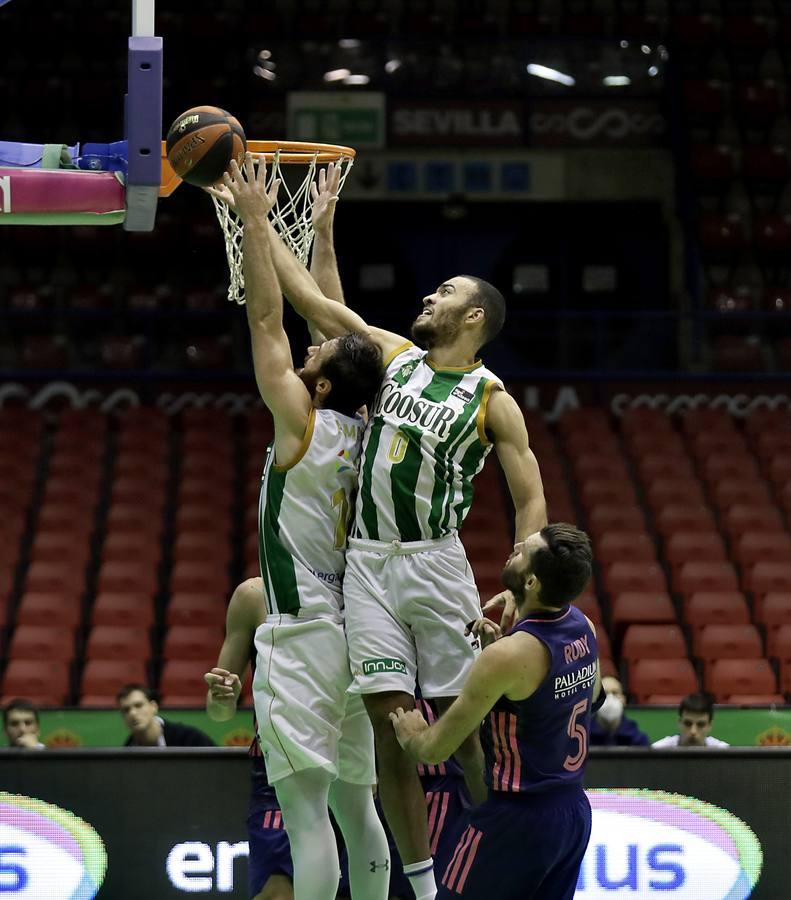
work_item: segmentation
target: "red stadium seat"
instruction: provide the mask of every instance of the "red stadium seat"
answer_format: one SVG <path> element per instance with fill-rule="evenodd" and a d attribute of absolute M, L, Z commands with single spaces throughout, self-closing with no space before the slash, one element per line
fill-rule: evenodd
<path fill-rule="evenodd" d="M 633 624 L 628 626 L 624 635 L 621 653 L 622 658 L 631 663 L 641 659 L 678 659 L 687 658 L 687 650 L 682 629 L 677 625 L 645 625 Z"/>
<path fill-rule="evenodd" d="M 229 510 L 212 506 L 191 504 L 178 506 L 176 514 L 176 531 L 203 531 L 217 535 L 218 539 L 224 536 L 229 538 L 233 527 L 233 521 Z"/>
<path fill-rule="evenodd" d="M 599 657 L 599 664 L 601 677 L 609 677 L 620 678 L 618 669 L 612 659 L 603 657 Z"/>
<path fill-rule="evenodd" d="M 56 589 L 60 591 L 64 597 L 70 598 L 79 597 L 83 592 L 85 584 L 85 575 L 84 566 L 72 564 L 68 559 L 58 563 L 52 562 L 33 562 L 28 568 L 25 585 L 27 591 L 39 593 L 52 591 Z"/>
<path fill-rule="evenodd" d="M 629 691 L 638 703 L 642 703 L 652 695 L 662 695 L 685 696 L 698 690 L 698 680 L 693 667 L 689 659 L 664 660 L 638 660 L 629 666 Z"/>
<path fill-rule="evenodd" d="M 674 458 L 681 457 L 687 458 L 687 454 L 682 437 L 677 433 L 672 431 L 667 433 L 659 432 L 635 432 L 623 435 L 625 442 L 631 455 L 638 460 L 645 454 L 654 453 L 663 453 Z"/>
<path fill-rule="evenodd" d="M 783 665 L 791 661 L 791 624 L 784 624 L 768 631 L 767 648 L 767 657 L 778 659 Z"/>
<path fill-rule="evenodd" d="M 171 626 L 184 625 L 216 628 L 222 628 L 225 621 L 227 606 L 224 599 L 213 594 L 176 593 L 171 596 L 166 612 L 166 625 Z"/>
<path fill-rule="evenodd" d="M 704 677 L 704 688 L 715 696 L 716 702 L 722 702 L 732 695 L 745 694 L 772 694 L 777 692 L 777 679 L 767 659 L 720 659 L 706 665 Z"/>
<path fill-rule="evenodd" d="M 628 479 L 628 472 L 623 458 L 589 453 L 582 453 L 571 461 L 575 476 L 583 483 L 590 480 L 597 480 Z M 546 476 L 542 466 L 542 478 Z"/>
<path fill-rule="evenodd" d="M 750 624 L 732 625 L 711 624 L 705 626 L 695 633 L 693 643 L 693 651 L 696 656 L 708 663 L 717 659 L 744 659 L 759 658 L 763 656 L 763 648 L 761 638 L 756 626 Z"/>
<path fill-rule="evenodd" d="M 169 628 L 164 642 L 163 655 L 166 660 L 195 660 L 211 666 L 216 659 L 222 643 L 222 627 L 192 626 L 183 626 L 179 625 Z"/>
<path fill-rule="evenodd" d="M 114 503 L 109 507 L 106 525 L 108 532 L 121 533 L 145 533 L 160 535 L 164 524 L 160 515 L 152 515 L 150 509 L 138 502 L 134 503 Z"/>
<path fill-rule="evenodd" d="M 672 477 L 670 478 L 657 478 L 647 485 L 646 494 L 648 504 L 655 513 L 668 506 L 702 504 L 704 499 L 700 482 L 695 478 Z"/>
<path fill-rule="evenodd" d="M 646 532 L 624 531 L 604 531 L 595 543 L 595 558 L 601 566 L 606 567 L 617 562 L 646 563 L 656 563 L 656 548 L 653 540 Z"/>
<path fill-rule="evenodd" d="M 760 562 L 745 570 L 744 581 L 745 589 L 759 595 L 778 592 L 791 592 L 791 561 L 787 562 Z"/>
<path fill-rule="evenodd" d="M 172 705 L 174 696 L 199 701 L 200 706 L 206 703 L 207 687 L 203 677 L 206 671 L 213 666 L 219 649 L 219 644 L 215 649 L 215 658 L 206 663 L 202 660 L 169 659 L 165 662 L 160 681 L 160 691 L 162 695 L 163 703 Z"/>
<path fill-rule="evenodd" d="M 745 450 L 737 452 L 715 452 L 709 455 L 703 460 L 702 465 L 704 479 L 710 484 L 715 484 L 723 479 L 736 478 L 749 478 L 753 479 L 758 477 L 758 468 L 754 457 Z"/>
<path fill-rule="evenodd" d="M 770 592 L 757 599 L 754 609 L 755 621 L 769 629 L 776 628 L 782 625 L 791 624 L 791 592 Z"/>
<path fill-rule="evenodd" d="M 683 611 L 684 620 L 693 630 L 698 631 L 705 626 L 711 624 L 740 625 L 749 624 L 749 610 L 744 595 L 738 591 L 701 591 L 685 596 Z"/>
<path fill-rule="evenodd" d="M 596 639 L 597 637 L 598 656 L 605 658 L 612 658 L 612 649 L 609 637 L 604 627 L 597 630 Z"/>
<path fill-rule="evenodd" d="M 180 532 L 177 537 L 173 549 L 173 563 L 204 563 L 208 560 L 215 564 L 227 567 L 231 560 L 232 550 L 231 543 L 223 539 L 219 540 L 213 535 L 203 532 Z"/>
<path fill-rule="evenodd" d="M 48 592 L 26 592 L 22 597 L 15 616 L 17 625 L 41 626 L 46 625 L 68 630 L 73 634 L 82 617 L 81 605 L 79 599 L 66 597 L 58 591 Z"/>
<path fill-rule="evenodd" d="M 84 570 L 90 556 L 91 547 L 87 536 L 78 532 L 64 532 L 38 531 L 34 538 L 31 550 L 31 561 L 45 563 L 61 563 L 68 561 L 72 567 Z"/>
<path fill-rule="evenodd" d="M 742 566 L 750 566 L 762 562 L 771 562 L 780 563 L 791 560 L 791 535 L 784 531 L 778 532 L 745 532 L 740 535 L 733 549 L 733 555 L 736 561 Z"/>
<path fill-rule="evenodd" d="M 166 500 L 166 485 L 157 481 L 143 480 L 139 475 L 121 474 L 113 482 L 111 492 L 111 504 L 128 504 L 141 503 L 145 505 L 150 514 L 154 512 L 161 513 L 164 508 Z"/>
<path fill-rule="evenodd" d="M 86 649 L 86 659 L 115 660 L 130 660 L 147 661 L 151 654 L 148 629 L 137 627 L 105 626 L 101 625 L 93 628 L 90 633 Z"/>
<path fill-rule="evenodd" d="M 74 629 L 55 625 L 17 625 L 8 649 L 8 655 L 10 659 L 39 660 L 43 659 L 68 663 L 73 659 L 75 654 L 74 643 Z"/>
<path fill-rule="evenodd" d="M 595 539 L 607 530 L 616 530 L 631 529 L 645 531 L 645 518 L 641 510 L 636 504 L 628 506 L 605 504 L 599 504 L 588 511 L 588 529 L 591 535 Z"/>
<path fill-rule="evenodd" d="M 686 454 L 648 453 L 639 457 L 636 462 L 640 480 L 645 484 L 650 484 L 654 479 L 679 477 L 694 479 L 695 475 L 691 460 Z"/>
<path fill-rule="evenodd" d="M 200 593 L 213 593 L 216 597 L 225 598 L 230 593 L 230 581 L 226 565 L 219 558 L 219 561 L 193 562 L 177 561 L 173 567 L 170 584 L 171 593 L 187 592 Z"/>
<path fill-rule="evenodd" d="M 98 585 L 98 592 L 130 593 L 147 595 L 152 597 L 156 594 L 158 587 L 158 575 L 155 567 L 142 566 L 136 562 L 125 562 L 105 561 L 99 570 Z"/>
<path fill-rule="evenodd" d="M 147 677 L 145 663 L 141 660 L 90 659 L 86 664 L 82 676 L 80 691 L 83 696 L 79 705 L 85 705 L 84 700 L 86 696 L 94 698 L 90 705 L 115 705 L 115 697 L 120 688 L 129 683 L 147 684 Z M 95 698 L 99 698 L 110 703 L 97 703 Z"/>
<path fill-rule="evenodd" d="M 155 623 L 155 611 L 151 596 L 146 594 L 105 592 L 97 594 L 91 614 L 91 625 L 96 626 L 110 626 L 126 628 L 151 628 Z"/>
<path fill-rule="evenodd" d="M 648 592 L 634 592 L 630 591 L 615 595 L 612 599 L 612 620 L 614 629 L 631 623 L 650 624 L 668 624 L 676 622 L 675 611 L 669 595 L 666 591 Z"/>
<path fill-rule="evenodd" d="M 739 589 L 739 583 L 736 571 L 732 564 L 728 561 L 712 562 L 703 562 L 689 561 L 680 566 L 674 575 L 673 580 L 678 591 L 684 595 L 690 595 L 697 592 L 706 591 L 734 591 Z"/>
<path fill-rule="evenodd" d="M 727 560 L 727 555 L 724 543 L 718 532 L 714 531 L 709 532 L 695 531 L 691 532 L 681 531 L 670 535 L 666 542 L 664 555 L 675 569 L 689 562 L 723 562 Z"/>
<path fill-rule="evenodd" d="M 675 434 L 671 417 L 665 411 L 644 407 L 634 407 L 624 410 L 620 419 L 620 428 L 623 435 L 644 434 L 648 433 L 657 434 Z"/>
<path fill-rule="evenodd" d="M 695 459 L 703 463 L 711 457 L 727 455 L 747 455 L 747 449 L 744 437 L 736 430 L 719 430 L 715 429 L 711 431 L 703 430 L 689 437 L 690 449 Z"/>
<path fill-rule="evenodd" d="M 67 702 L 69 693 L 69 663 L 44 659 L 35 660 L 11 660 L 6 669 L 2 684 L 2 693 L 4 698 L 23 697 L 38 705 L 47 706 L 62 706 Z"/>
<path fill-rule="evenodd" d="M 783 695 L 778 693 L 771 693 L 769 694 L 734 694 L 729 696 L 725 702 L 729 705 L 753 706 L 762 705 L 785 705 L 785 699 Z"/>
<path fill-rule="evenodd" d="M 728 508 L 723 515 L 723 522 L 725 529 L 732 540 L 738 541 L 740 535 L 748 531 L 780 531 L 783 526 L 779 510 L 773 505 L 747 504 L 737 504 Z"/>
<path fill-rule="evenodd" d="M 699 407 L 687 411 L 681 417 L 681 424 L 683 432 L 691 437 L 704 432 L 709 433 L 720 432 L 731 432 L 735 430 L 734 420 L 730 413 L 721 408 Z"/>
<path fill-rule="evenodd" d="M 665 539 L 677 532 L 709 532 L 717 530 L 712 511 L 704 503 L 697 503 L 689 504 L 683 503 L 665 506 L 656 512 L 655 518 L 658 531 Z"/>
<path fill-rule="evenodd" d="M 723 511 L 735 505 L 752 503 L 769 504 L 771 500 L 766 482 L 756 476 L 754 477 L 745 476 L 741 478 L 724 478 L 711 488 L 715 505 L 719 511 Z"/>
<path fill-rule="evenodd" d="M 133 563 L 141 567 L 146 567 L 155 571 L 161 560 L 162 550 L 159 535 L 148 532 L 125 531 L 117 532 L 113 531 L 107 534 L 107 538 L 102 546 L 102 563 Z"/>
<path fill-rule="evenodd" d="M 594 623 L 597 627 L 597 632 L 603 620 L 601 608 L 598 599 L 594 593 L 586 591 L 574 601 L 574 605 Z"/>
<path fill-rule="evenodd" d="M 214 482 L 208 482 L 203 478 L 197 478 L 193 476 L 189 476 L 182 479 L 178 486 L 177 499 L 178 505 L 205 505 L 230 507 L 234 499 L 234 487 L 232 483 L 224 481 Z"/>
<path fill-rule="evenodd" d="M 616 595 L 625 592 L 662 592 L 666 590 L 667 585 L 664 573 L 659 563 L 634 562 L 616 562 L 607 567 L 603 574 L 603 584 L 606 591 L 612 595 Z"/>

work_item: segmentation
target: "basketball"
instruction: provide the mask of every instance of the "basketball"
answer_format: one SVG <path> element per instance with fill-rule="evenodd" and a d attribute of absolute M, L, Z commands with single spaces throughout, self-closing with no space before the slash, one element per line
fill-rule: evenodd
<path fill-rule="evenodd" d="M 247 147 L 245 135 L 239 121 L 225 110 L 212 106 L 199 106 L 188 110 L 177 117 L 169 129 L 166 140 L 167 157 L 176 174 L 187 183 L 202 187 L 213 185 L 219 181 L 233 158 L 241 167 Z"/>

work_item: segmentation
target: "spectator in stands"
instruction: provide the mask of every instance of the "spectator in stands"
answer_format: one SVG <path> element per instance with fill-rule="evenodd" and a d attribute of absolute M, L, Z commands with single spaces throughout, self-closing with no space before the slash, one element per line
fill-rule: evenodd
<path fill-rule="evenodd" d="M 190 746 L 215 746 L 211 738 L 200 730 L 180 723 L 167 721 L 158 715 L 159 707 L 152 690 L 141 684 L 127 684 L 117 694 L 119 709 L 130 734 L 124 746 L 150 746 L 159 747 Z"/>
<path fill-rule="evenodd" d="M 730 745 L 710 735 L 713 722 L 713 698 L 708 693 L 694 693 L 684 698 L 681 702 L 679 708 L 679 734 L 667 736 L 653 743 L 651 747 L 662 748 L 685 746 L 726 747 Z"/>
<path fill-rule="evenodd" d="M 40 730 L 38 710 L 30 700 L 19 698 L 14 698 L 6 705 L 3 711 L 3 724 L 9 747 L 25 749 L 45 749 L 45 745 L 40 740 Z"/>
<path fill-rule="evenodd" d="M 626 699 L 621 682 L 613 676 L 604 676 L 601 682 L 606 694 L 606 699 L 603 705 L 592 719 L 590 733 L 590 744 L 597 746 L 639 746 L 648 747 L 650 742 L 648 736 L 640 730 L 636 722 L 624 715 Z"/>

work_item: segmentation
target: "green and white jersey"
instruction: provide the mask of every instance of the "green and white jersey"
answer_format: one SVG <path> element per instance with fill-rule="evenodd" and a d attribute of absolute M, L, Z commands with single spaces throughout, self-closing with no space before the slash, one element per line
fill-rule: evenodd
<path fill-rule="evenodd" d="M 459 529 L 472 503 L 474 477 L 480 470 L 491 447 L 484 430 L 486 408 L 491 389 L 502 385 L 499 379 L 480 363 L 457 369 L 435 369 L 426 361 L 427 353 L 408 343 L 391 357 L 364 436 L 354 534 L 361 538 L 384 541 L 413 541 L 439 538 Z"/>
<path fill-rule="evenodd" d="M 347 533 L 353 496 L 357 486 L 357 467 L 364 424 L 360 417 L 348 417 L 331 410 L 312 410 L 303 443 L 295 461 L 286 466 L 276 465 L 274 449 L 270 446 L 263 474 L 259 506 L 259 556 L 265 597 L 270 614 L 289 614 L 304 617 L 339 617 L 343 608 L 342 589 Z"/>

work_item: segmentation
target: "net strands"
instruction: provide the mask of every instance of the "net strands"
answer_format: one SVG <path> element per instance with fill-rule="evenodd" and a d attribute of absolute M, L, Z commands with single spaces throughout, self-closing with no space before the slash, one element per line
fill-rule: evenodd
<path fill-rule="evenodd" d="M 253 162 L 257 166 L 261 158 L 266 159 L 269 167 L 267 187 L 277 178 L 282 179 L 277 201 L 270 214 L 274 226 L 286 244 L 303 264 L 307 264 L 314 236 L 311 218 L 312 199 L 309 186 L 315 181 L 317 166 L 333 160 L 341 170 L 340 191 L 354 162 L 353 157 L 341 155 L 328 161 L 326 154 L 317 150 L 311 154 L 293 154 L 277 150 L 272 153 L 254 155 Z M 240 305 L 245 303 L 242 244 L 243 224 L 235 211 L 224 202 L 212 196 L 218 220 L 223 231 L 230 276 L 227 299 Z M 293 173 L 296 167 L 293 163 L 307 166 L 300 184 L 294 184 Z M 290 183 L 285 166 L 292 177 Z"/>

